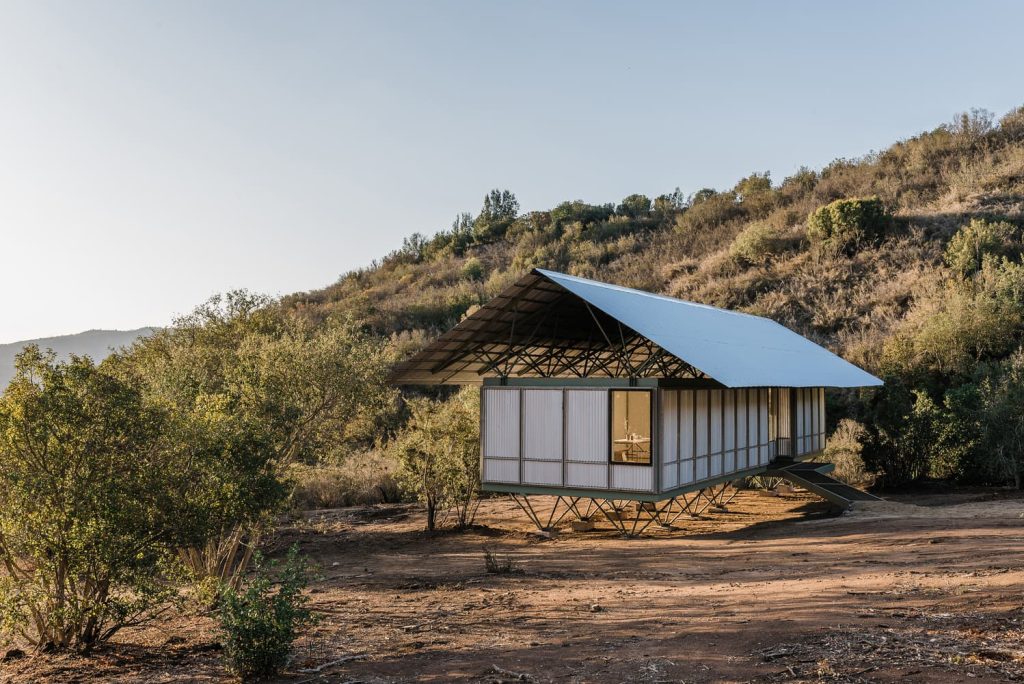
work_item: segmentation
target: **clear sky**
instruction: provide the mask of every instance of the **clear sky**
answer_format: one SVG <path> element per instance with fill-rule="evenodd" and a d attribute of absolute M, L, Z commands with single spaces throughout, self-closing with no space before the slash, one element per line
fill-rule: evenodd
<path fill-rule="evenodd" d="M 495 186 L 515 191 L 524 210 L 548 208 L 566 198 L 609 203 L 630 194 L 731 186 L 742 174 L 768 170 L 777 182 L 804 164 L 818 168 L 836 157 L 859 155 L 934 126 L 973 106 L 1000 114 L 1024 102 L 1023 2 L 423 2 L 301 2 L 0 0 L 0 343 L 90 329 L 161 325 L 216 292 L 243 287 L 273 295 L 317 288 L 399 246 L 404 235 L 446 228 L 459 211 L 478 211 L 484 193 Z"/>

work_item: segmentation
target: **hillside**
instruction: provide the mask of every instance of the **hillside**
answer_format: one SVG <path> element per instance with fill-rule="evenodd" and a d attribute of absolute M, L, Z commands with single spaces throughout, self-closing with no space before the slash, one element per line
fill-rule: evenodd
<path fill-rule="evenodd" d="M 285 304 L 318 319 L 337 313 L 354 316 L 376 331 L 392 337 L 402 352 L 411 352 L 532 267 L 542 267 L 773 318 L 888 380 L 886 389 L 873 394 L 833 393 L 831 419 L 854 418 L 864 423 L 869 435 L 860 439 L 866 458 L 893 483 L 930 475 L 1005 481 L 1024 469 L 1002 463 L 964 470 L 968 452 L 977 452 L 993 436 L 983 426 L 997 414 L 997 395 L 990 394 L 992 415 L 978 415 L 979 392 L 1011 387 L 1010 372 L 1024 373 L 1024 280 L 1022 226 L 1024 219 L 1024 108 L 996 120 L 991 114 L 977 110 L 858 159 L 838 159 L 820 171 L 805 169 L 779 182 L 756 172 L 724 190 L 704 189 L 687 196 L 678 191 L 653 198 L 634 194 L 616 203 L 595 205 L 569 200 L 549 210 L 522 214 L 512 193 L 492 191 L 478 215 L 461 214 L 450 229 L 429 237 L 416 232 L 395 252 L 321 290 L 285 297 Z M 1021 445 L 988 446 L 1020 454 Z M 911 438 L 915 429 L 929 439 Z"/>
<path fill-rule="evenodd" d="M 593 205 L 571 200 L 550 210 L 518 215 L 514 197 L 510 207 L 489 198 L 478 216 L 460 215 L 453 227 L 430 238 L 414 233 L 402 247 L 369 268 L 348 273 L 328 288 L 287 297 L 286 303 L 320 317 L 336 311 L 357 315 L 382 333 L 399 335 L 411 346 L 455 323 L 469 307 L 488 299 L 529 268 L 539 266 L 724 307 L 769 316 L 869 366 L 874 366 L 869 348 L 898 326 L 919 294 L 930 290 L 946 275 L 941 253 L 951 236 L 974 216 L 1019 221 L 1024 214 L 1024 114 L 1018 109 L 996 125 L 988 114 L 978 111 L 859 159 L 839 159 L 819 172 L 806 169 L 776 184 L 765 174 L 754 173 L 727 190 L 704 189 L 686 198 L 678 191 L 652 199 L 636 194 L 616 204 Z M 805 234 L 808 213 L 839 198 L 877 196 L 900 221 L 888 238 L 848 256 L 815 254 Z"/>
<path fill-rule="evenodd" d="M 147 327 L 128 331 L 112 330 L 91 330 L 76 334 L 22 341 L 0 345 L 0 388 L 5 387 L 14 373 L 14 358 L 26 345 L 34 344 L 44 349 L 50 348 L 61 358 L 66 358 L 72 354 L 89 356 L 97 362 L 109 355 L 111 351 L 130 344 L 140 337 L 149 335 L 156 329 Z"/>

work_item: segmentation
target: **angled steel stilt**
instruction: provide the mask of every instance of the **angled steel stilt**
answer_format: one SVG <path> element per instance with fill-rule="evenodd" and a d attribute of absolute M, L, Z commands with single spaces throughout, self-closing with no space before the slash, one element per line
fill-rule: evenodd
<path fill-rule="evenodd" d="M 520 508 L 526 514 L 539 530 L 544 531 L 545 529 L 542 525 L 531 504 L 527 495 L 518 495 L 513 493 L 510 496 Z"/>

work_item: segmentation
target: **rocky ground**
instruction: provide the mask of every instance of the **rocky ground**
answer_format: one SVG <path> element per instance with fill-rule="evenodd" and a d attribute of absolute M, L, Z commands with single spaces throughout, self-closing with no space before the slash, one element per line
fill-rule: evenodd
<path fill-rule="evenodd" d="M 741 682 L 1010 681 L 1024 678 L 1024 499 L 1010 493 L 982 491 L 894 497 L 838 517 L 810 494 L 794 493 L 773 497 L 744 490 L 723 511 L 707 512 L 700 520 L 681 519 L 675 531 L 651 528 L 643 538 L 622 539 L 606 523 L 593 532 L 563 532 L 549 539 L 533 534 L 524 515 L 505 498 L 484 501 L 474 530 L 424 535 L 422 514 L 412 506 L 395 506 L 310 512 L 283 523 L 273 544 L 280 551 L 295 542 L 321 566 L 323 577 L 313 588 L 314 601 L 324 620 L 300 642 L 287 682 Z M 91 656 L 27 656 L 0 663 L 0 682 L 227 681 L 212 620 L 192 614 L 178 614 L 145 628 L 123 632 L 116 643 Z M 485 549 L 510 562 L 510 573 L 492 574 L 485 570 Z"/>

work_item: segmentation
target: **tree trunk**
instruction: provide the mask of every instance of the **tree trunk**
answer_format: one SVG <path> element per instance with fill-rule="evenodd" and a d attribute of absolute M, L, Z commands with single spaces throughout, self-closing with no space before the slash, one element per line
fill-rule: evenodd
<path fill-rule="evenodd" d="M 436 520 L 436 511 L 437 503 L 435 498 L 431 496 L 428 496 L 426 501 L 427 515 L 427 531 L 432 532 L 435 530 Z"/>

